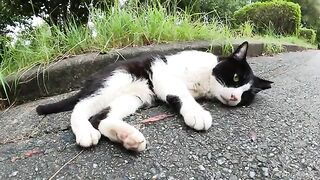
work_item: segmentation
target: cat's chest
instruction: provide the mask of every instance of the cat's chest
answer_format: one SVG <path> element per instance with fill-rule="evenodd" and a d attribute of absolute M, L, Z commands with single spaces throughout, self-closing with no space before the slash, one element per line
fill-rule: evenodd
<path fill-rule="evenodd" d="M 196 98 L 199 97 L 206 97 L 210 96 L 211 89 L 210 82 L 211 77 L 212 69 L 216 64 L 216 61 L 212 60 L 211 56 L 208 57 L 210 58 L 198 56 L 191 59 L 186 58 L 182 60 L 173 59 L 172 61 L 169 61 L 168 66 L 171 76 L 176 77 L 182 81 L 183 81 L 189 91 L 192 95 L 192 96 Z"/>
<path fill-rule="evenodd" d="M 181 73 L 177 74 L 174 74 L 182 81 L 183 81 L 189 91 L 192 95 L 194 97 L 204 97 L 209 96 L 210 92 L 210 71 L 211 73 L 210 69 L 204 68 L 205 67 L 200 68 L 186 67 L 184 67 Z"/>
<path fill-rule="evenodd" d="M 186 84 L 188 89 L 192 95 L 192 96 L 196 98 L 201 97 L 209 97 L 210 95 L 210 89 L 209 80 L 208 78 L 204 78 L 202 79 L 198 79 L 195 81 L 187 81 Z"/>

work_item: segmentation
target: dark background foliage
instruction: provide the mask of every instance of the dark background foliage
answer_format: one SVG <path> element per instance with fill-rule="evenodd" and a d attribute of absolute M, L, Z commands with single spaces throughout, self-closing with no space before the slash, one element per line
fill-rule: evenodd
<path fill-rule="evenodd" d="M 92 7 L 109 7 L 120 0 L 41 0 L 0 0 L 0 35 L 7 33 L 6 28 L 7 25 L 15 25 L 17 22 L 27 24 L 25 20 L 34 15 L 42 17 L 49 25 L 63 25 L 66 20 L 72 16 L 74 23 L 82 24 L 87 22 L 89 13 L 88 7 L 92 2 Z M 207 13 L 209 18 L 212 17 L 225 23 L 232 21 L 233 13 L 249 3 L 260 1 L 269 1 L 267 0 L 189 0 L 160 0 L 160 3 L 171 9 L 177 9 L 186 10 L 196 13 L 202 12 Z M 317 30 L 317 39 L 320 43 L 320 0 L 286 0 L 297 3 L 301 6 L 302 18 L 302 25 L 307 28 L 311 28 Z M 142 3 L 155 3 L 155 0 L 128 0 Z"/>

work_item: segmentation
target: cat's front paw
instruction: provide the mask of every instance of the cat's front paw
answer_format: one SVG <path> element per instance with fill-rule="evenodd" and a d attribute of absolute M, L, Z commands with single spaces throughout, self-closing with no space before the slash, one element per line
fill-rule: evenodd
<path fill-rule="evenodd" d="M 101 137 L 101 133 L 97 130 L 90 125 L 92 124 L 88 124 L 91 126 L 81 127 L 83 128 L 76 128 L 78 129 L 73 128 L 73 131 L 76 137 L 76 143 L 81 146 L 84 147 L 90 147 L 90 146 L 98 144 L 99 140 Z"/>
<path fill-rule="evenodd" d="M 207 130 L 211 127 L 212 123 L 212 117 L 209 111 L 207 111 L 201 108 L 189 108 L 189 110 L 186 110 L 184 114 L 183 115 L 185 123 L 190 127 L 195 129 L 198 130 Z"/>

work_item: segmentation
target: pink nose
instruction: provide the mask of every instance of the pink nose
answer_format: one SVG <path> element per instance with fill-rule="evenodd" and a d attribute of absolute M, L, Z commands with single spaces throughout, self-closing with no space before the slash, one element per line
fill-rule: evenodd
<path fill-rule="evenodd" d="M 237 101 L 238 100 L 235 95 L 232 94 L 229 100 L 232 101 Z"/>

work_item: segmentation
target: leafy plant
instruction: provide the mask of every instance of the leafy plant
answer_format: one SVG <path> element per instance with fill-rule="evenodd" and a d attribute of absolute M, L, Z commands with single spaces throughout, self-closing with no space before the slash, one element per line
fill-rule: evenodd
<path fill-rule="evenodd" d="M 253 23 L 257 31 L 264 33 L 267 28 L 271 25 L 273 26 L 277 34 L 297 34 L 301 23 L 301 13 L 300 6 L 292 2 L 283 1 L 283 0 L 277 1 L 257 2 L 245 6 L 239 10 L 234 13 L 235 23 L 237 24 L 241 24 L 249 21 Z"/>
<path fill-rule="evenodd" d="M 254 35 L 254 25 L 251 23 L 247 21 L 247 22 L 244 23 L 239 26 L 237 30 L 238 35 L 242 36 L 243 37 L 253 37 Z"/>
<path fill-rule="evenodd" d="M 299 37 L 305 38 L 308 42 L 313 43 L 315 43 L 316 39 L 316 30 L 307 28 L 300 28 L 299 31 Z"/>
<path fill-rule="evenodd" d="M 263 49 L 264 53 L 268 55 L 271 55 L 279 53 L 284 51 L 284 47 L 280 44 L 274 43 L 265 43 Z"/>
<path fill-rule="evenodd" d="M 226 56 L 231 54 L 232 53 L 234 49 L 232 43 L 229 42 L 229 43 L 224 44 L 222 47 L 222 55 Z"/>

